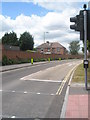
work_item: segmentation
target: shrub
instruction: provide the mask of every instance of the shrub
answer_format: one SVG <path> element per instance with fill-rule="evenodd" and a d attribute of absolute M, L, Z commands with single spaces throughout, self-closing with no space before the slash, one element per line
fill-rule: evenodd
<path fill-rule="evenodd" d="M 7 57 L 7 56 L 4 55 L 2 58 L 2 65 L 8 65 L 8 61 L 9 61 Z"/>

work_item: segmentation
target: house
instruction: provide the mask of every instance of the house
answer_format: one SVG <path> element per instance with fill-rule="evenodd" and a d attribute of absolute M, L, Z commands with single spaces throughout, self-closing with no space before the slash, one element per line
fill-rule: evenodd
<path fill-rule="evenodd" d="M 67 53 L 67 52 L 66 48 L 59 43 L 57 42 L 51 42 L 47 41 L 47 42 L 40 45 L 36 48 L 38 52 L 45 54 L 59 54 L 63 55 Z"/>

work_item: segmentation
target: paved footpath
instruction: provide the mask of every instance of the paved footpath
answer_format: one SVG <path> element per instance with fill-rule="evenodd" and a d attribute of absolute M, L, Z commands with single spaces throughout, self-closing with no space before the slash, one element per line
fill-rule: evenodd
<path fill-rule="evenodd" d="M 69 91 L 69 93 L 67 105 L 66 109 L 65 118 L 87 118 L 89 120 L 90 118 L 90 102 L 89 104 L 90 98 L 90 90 L 87 91 L 87 89 L 86 91 L 84 85 L 78 85 L 72 84 L 74 85 L 71 84 Z"/>
<path fill-rule="evenodd" d="M 33 64 L 29 63 L 19 64 L 12 65 L 0 66 L 0 73 L 1 71 L 4 72 L 5 71 L 17 69 L 27 67 L 36 65 L 43 64 L 47 63 L 49 61 L 44 61 L 46 62 L 36 62 Z"/>

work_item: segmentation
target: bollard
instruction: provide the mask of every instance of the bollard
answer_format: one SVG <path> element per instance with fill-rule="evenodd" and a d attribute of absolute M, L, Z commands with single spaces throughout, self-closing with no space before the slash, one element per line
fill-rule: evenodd
<path fill-rule="evenodd" d="M 59 58 L 59 61 L 61 61 L 61 58 Z"/>
<path fill-rule="evenodd" d="M 50 62 L 50 58 L 48 58 L 49 63 Z"/>
<path fill-rule="evenodd" d="M 33 64 L 33 58 L 31 58 L 31 64 Z"/>

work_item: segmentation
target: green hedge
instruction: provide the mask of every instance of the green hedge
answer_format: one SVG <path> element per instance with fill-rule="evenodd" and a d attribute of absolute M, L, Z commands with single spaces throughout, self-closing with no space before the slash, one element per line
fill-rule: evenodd
<path fill-rule="evenodd" d="M 20 58 L 16 60 L 14 59 L 8 59 L 7 56 L 4 55 L 2 59 L 2 64 L 3 66 L 8 65 L 17 64 L 26 63 L 30 63 L 30 60 L 28 59 L 20 59 Z"/>
<path fill-rule="evenodd" d="M 2 59 L 2 64 L 3 66 L 7 65 L 18 64 L 27 63 L 31 63 L 31 59 L 22 59 L 18 57 L 16 58 L 18 59 L 8 59 L 7 56 L 4 55 Z M 39 58 L 37 59 L 33 59 L 33 62 L 37 62 L 48 61 L 48 59 L 46 58 Z M 57 60 L 59 60 L 59 58 L 54 58 L 56 59 L 50 58 L 49 57 L 50 61 Z"/>

